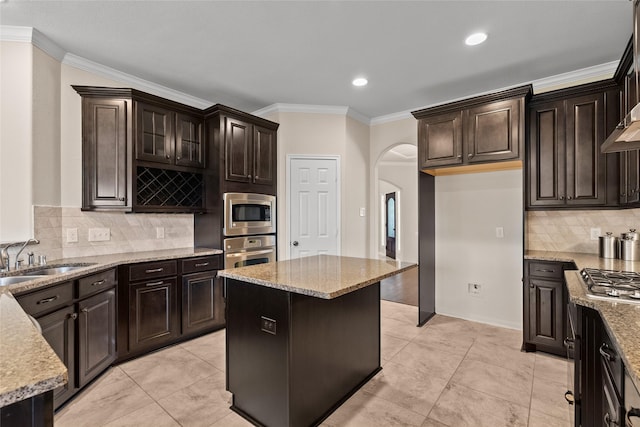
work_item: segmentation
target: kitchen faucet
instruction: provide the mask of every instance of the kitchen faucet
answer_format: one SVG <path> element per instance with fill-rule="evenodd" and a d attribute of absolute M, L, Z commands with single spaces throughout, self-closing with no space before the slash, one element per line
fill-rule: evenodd
<path fill-rule="evenodd" d="M 16 255 L 15 269 L 19 269 L 20 265 L 19 257 L 25 247 L 31 243 L 40 244 L 39 240 L 35 239 L 29 239 L 23 242 L 16 242 L 10 243 L 6 245 L 0 249 L 0 270 L 10 271 L 11 267 L 10 258 L 8 251 L 9 248 L 22 244 L 22 246 Z"/>

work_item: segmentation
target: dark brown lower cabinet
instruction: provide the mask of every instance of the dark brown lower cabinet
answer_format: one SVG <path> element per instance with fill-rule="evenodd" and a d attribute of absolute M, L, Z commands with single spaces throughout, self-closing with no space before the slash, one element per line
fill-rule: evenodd
<path fill-rule="evenodd" d="M 198 332 L 208 328 L 224 325 L 224 305 L 222 295 L 222 284 L 221 279 L 217 279 L 215 270 L 210 272 L 191 274 L 182 276 L 182 335 Z"/>
<path fill-rule="evenodd" d="M 0 408 L 0 425 L 3 427 L 54 427 L 53 391 L 49 391 L 30 398 Z"/>
<path fill-rule="evenodd" d="M 179 330 L 177 296 L 177 277 L 172 277 L 148 282 L 129 284 L 129 351 L 134 352 L 164 345 L 170 342 L 179 335 Z"/>
<path fill-rule="evenodd" d="M 78 387 L 83 387 L 99 374 L 109 367 L 116 358 L 116 299 L 115 288 L 78 302 L 79 311 L 78 340 Z"/>
<path fill-rule="evenodd" d="M 569 336 L 566 315 L 567 297 L 564 282 L 564 271 L 576 267 L 571 263 L 525 260 L 524 285 L 523 292 L 524 300 L 523 315 L 524 313 L 523 326 L 524 341 L 523 348 L 527 351 L 542 351 L 566 357 L 566 349 L 564 345 L 565 338 Z"/>
<path fill-rule="evenodd" d="M 76 321 L 77 315 L 73 306 L 69 306 L 37 319 L 42 329 L 42 335 L 67 368 L 68 372 L 68 383 L 65 385 L 54 390 L 54 405 L 58 407 L 72 396 L 77 390 L 75 378 L 75 341 Z"/>

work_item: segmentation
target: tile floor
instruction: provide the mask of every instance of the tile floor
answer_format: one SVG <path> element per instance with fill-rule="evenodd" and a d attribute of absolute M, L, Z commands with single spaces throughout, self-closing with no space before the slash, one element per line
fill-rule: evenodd
<path fill-rule="evenodd" d="M 416 328 L 416 307 L 381 300 L 383 370 L 345 403 L 324 422 L 322 426 L 360 426 L 483 427 L 517 426 L 542 427 L 569 427 L 569 410 L 563 396 L 566 390 L 567 368 L 565 360 L 540 353 L 534 354 L 520 352 L 521 332 L 438 315 L 422 328 Z M 229 408 L 231 396 L 225 389 L 224 334 L 222 330 L 111 368 L 70 403 L 56 414 L 55 427 L 74 426 L 251 426 Z"/>

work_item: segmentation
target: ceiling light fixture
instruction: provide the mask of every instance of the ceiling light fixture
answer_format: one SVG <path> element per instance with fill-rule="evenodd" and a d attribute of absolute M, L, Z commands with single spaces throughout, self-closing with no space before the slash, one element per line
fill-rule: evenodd
<path fill-rule="evenodd" d="M 366 78 L 360 77 L 359 78 L 355 78 L 352 82 L 353 85 L 359 87 L 365 86 L 368 84 L 368 80 Z"/>
<path fill-rule="evenodd" d="M 480 32 L 472 34 L 465 39 L 465 44 L 471 46 L 477 45 L 483 43 L 487 38 L 487 34 L 482 32 Z"/>

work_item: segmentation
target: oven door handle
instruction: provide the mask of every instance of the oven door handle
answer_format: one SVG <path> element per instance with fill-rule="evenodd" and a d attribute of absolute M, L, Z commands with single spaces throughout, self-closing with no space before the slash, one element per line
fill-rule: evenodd
<path fill-rule="evenodd" d="M 259 255 L 271 253 L 275 253 L 273 249 L 265 249 L 267 250 L 247 251 L 240 252 L 228 253 L 225 255 L 228 257 L 238 257 L 250 255 Z"/>

